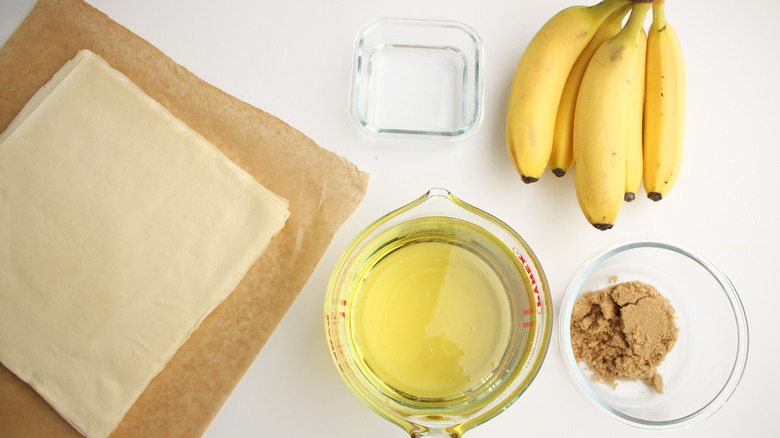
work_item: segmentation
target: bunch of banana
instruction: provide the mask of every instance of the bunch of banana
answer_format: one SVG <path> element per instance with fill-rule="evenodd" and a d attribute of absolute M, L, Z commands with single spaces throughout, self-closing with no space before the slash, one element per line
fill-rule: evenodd
<path fill-rule="evenodd" d="M 649 198 L 657 201 L 666 195 L 675 181 L 680 168 L 684 119 L 684 70 L 679 42 L 664 16 L 664 0 L 603 0 L 595 6 L 572 6 L 553 16 L 534 37 L 520 60 L 512 86 L 507 115 L 507 145 L 515 166 L 526 184 L 537 181 L 548 165 L 556 176 L 563 176 L 572 164 L 578 202 L 586 218 L 598 229 L 605 230 L 613 226 L 623 202 L 632 200 L 643 181 Z M 652 2 L 653 20 L 647 36 L 643 27 Z M 630 9 L 630 15 L 623 26 L 624 18 Z"/>

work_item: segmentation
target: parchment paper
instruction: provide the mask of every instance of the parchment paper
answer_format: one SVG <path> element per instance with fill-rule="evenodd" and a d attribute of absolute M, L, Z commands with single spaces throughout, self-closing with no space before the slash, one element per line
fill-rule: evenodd
<path fill-rule="evenodd" d="M 29 99 L 61 66 L 84 47 L 100 55 L 186 123 L 221 149 L 230 159 L 253 175 L 261 184 L 290 201 L 291 216 L 283 230 L 229 298 L 212 313 L 149 386 L 125 417 L 112 437 L 189 437 L 201 435 L 259 352 L 309 277 L 336 231 L 365 195 L 368 176 L 345 159 L 321 148 L 300 132 L 280 120 L 209 85 L 176 63 L 150 44 L 81 0 L 41 0 L 0 51 L 0 131 L 4 130 Z M 5 438 L 76 437 L 81 436 L 25 383 L 0 365 L 0 436 Z"/>

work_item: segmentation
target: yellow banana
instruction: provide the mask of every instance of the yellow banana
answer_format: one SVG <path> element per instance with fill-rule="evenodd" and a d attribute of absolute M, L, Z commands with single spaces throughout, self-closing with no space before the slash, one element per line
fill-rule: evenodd
<path fill-rule="evenodd" d="M 630 202 L 634 200 L 643 178 L 643 115 L 644 103 L 647 38 L 645 31 L 641 29 L 638 44 L 638 54 L 633 76 L 631 82 L 627 112 L 626 172 L 624 201 Z"/>
<path fill-rule="evenodd" d="M 601 44 L 618 33 L 622 27 L 622 21 L 628 10 L 630 5 L 624 5 L 610 15 L 598 29 L 577 59 L 570 72 L 564 87 L 557 111 L 554 128 L 552 148 L 549 162 L 549 166 L 553 174 L 559 177 L 564 176 L 572 161 L 572 135 L 574 114 L 576 101 L 581 81 L 590 59 Z"/>
<path fill-rule="evenodd" d="M 575 112 L 573 136 L 574 176 L 576 194 L 581 210 L 591 224 L 598 229 L 605 230 L 612 228 L 622 205 L 624 196 L 626 167 L 625 160 L 627 135 L 626 128 L 627 117 L 626 113 L 630 90 L 630 84 L 639 53 L 638 48 L 640 36 L 645 17 L 650 8 L 649 3 L 635 3 L 632 7 L 631 14 L 625 26 L 617 35 L 603 43 L 594 54 L 587 68 L 580 87 Z"/>
<path fill-rule="evenodd" d="M 653 5 L 653 20 L 648 33 L 647 50 L 646 91 L 644 115 L 644 184 L 647 197 L 657 202 L 667 195 L 677 179 L 681 165 L 684 135 L 685 97 L 685 72 L 682 51 L 675 30 L 665 21 L 664 0 L 657 0 Z"/>
<path fill-rule="evenodd" d="M 547 166 L 552 146 L 553 131 L 558 104 L 569 73 L 577 58 L 603 21 L 616 9 L 626 4 L 629 0 L 605 0 L 594 6 L 573 6 L 560 11 L 544 24 L 531 41 L 522 56 L 515 73 L 510 94 L 507 115 L 507 146 L 514 164 L 525 183 L 536 182 Z"/>

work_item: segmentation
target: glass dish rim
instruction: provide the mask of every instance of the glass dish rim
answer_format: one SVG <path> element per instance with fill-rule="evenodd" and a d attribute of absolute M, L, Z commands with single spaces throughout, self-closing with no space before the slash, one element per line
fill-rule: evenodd
<path fill-rule="evenodd" d="M 568 284 L 561 303 L 558 332 L 560 352 L 568 375 L 580 395 L 597 408 L 611 417 L 627 425 L 642 429 L 655 430 L 667 430 L 687 427 L 708 418 L 723 406 L 735 391 L 743 376 L 747 361 L 749 346 L 749 330 L 745 310 L 736 289 L 728 277 L 710 261 L 692 249 L 665 239 L 650 237 L 639 237 L 621 240 L 608 245 L 589 256 L 579 267 Z M 676 252 L 694 261 L 711 274 L 720 285 L 731 306 L 737 328 L 737 351 L 729 377 L 713 399 L 697 410 L 683 417 L 662 421 L 651 421 L 628 415 L 615 409 L 597 395 L 592 389 L 586 378 L 581 372 L 572 352 L 571 339 L 569 329 L 573 305 L 584 280 L 599 266 L 613 256 L 626 251 L 639 248 L 654 248 Z"/>

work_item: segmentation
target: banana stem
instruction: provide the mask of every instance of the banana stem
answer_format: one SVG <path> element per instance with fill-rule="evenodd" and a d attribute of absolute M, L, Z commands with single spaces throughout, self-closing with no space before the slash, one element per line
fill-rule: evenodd
<path fill-rule="evenodd" d="M 632 34 L 638 33 L 640 27 L 644 25 L 645 18 L 647 14 L 650 9 L 650 3 L 635 3 L 632 7 L 630 15 L 625 27 L 630 30 Z"/>
<path fill-rule="evenodd" d="M 629 3 L 634 0 L 603 0 L 595 5 L 591 7 L 596 16 L 601 17 L 601 20 L 605 19 L 611 13 L 622 5 Z"/>
<path fill-rule="evenodd" d="M 653 18 L 652 27 L 657 30 L 663 29 L 666 25 L 665 13 L 664 8 L 665 0 L 658 0 L 653 3 L 652 7 L 653 13 Z"/>

